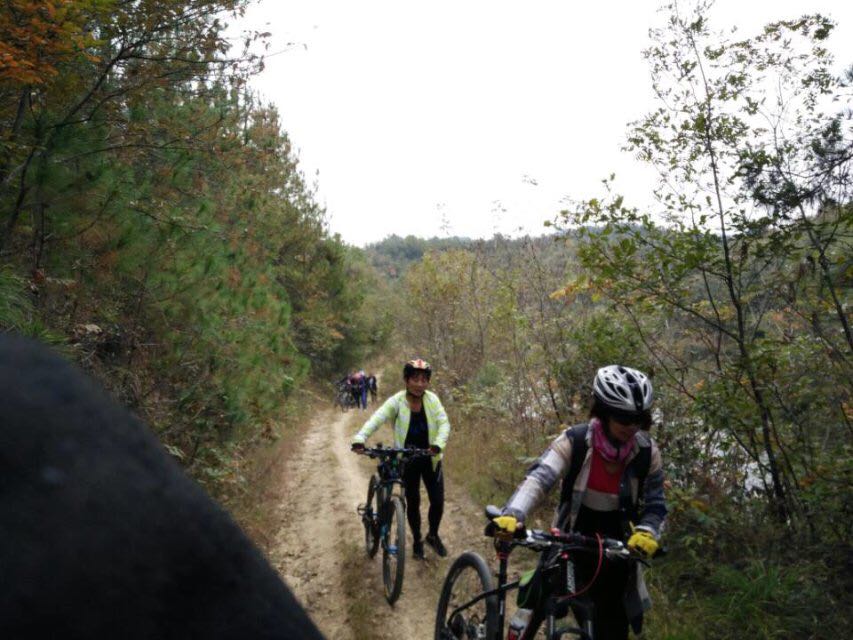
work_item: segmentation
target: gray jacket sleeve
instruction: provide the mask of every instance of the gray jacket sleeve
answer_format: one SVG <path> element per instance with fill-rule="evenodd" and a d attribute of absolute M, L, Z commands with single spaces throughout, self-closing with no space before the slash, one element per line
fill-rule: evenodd
<path fill-rule="evenodd" d="M 521 521 L 525 521 L 530 513 L 542 502 L 544 498 L 567 472 L 569 468 L 572 454 L 572 442 L 565 432 L 552 442 L 548 448 L 529 469 L 525 478 L 510 498 L 503 510 L 504 514 L 512 515 Z"/>

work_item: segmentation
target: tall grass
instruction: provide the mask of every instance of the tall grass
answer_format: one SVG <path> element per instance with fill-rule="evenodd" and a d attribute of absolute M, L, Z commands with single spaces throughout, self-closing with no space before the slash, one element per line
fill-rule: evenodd
<path fill-rule="evenodd" d="M 672 536 L 670 557 L 657 563 L 653 572 L 647 574 L 655 607 L 648 619 L 648 637 L 665 640 L 748 638 L 755 640 L 772 640 L 792 638 L 833 639 L 847 636 L 850 625 L 850 602 L 839 601 L 835 595 L 844 589 L 835 583 L 829 564 L 812 559 L 807 549 L 789 549 L 772 559 L 755 557 L 756 551 L 744 546 L 742 559 L 725 561 L 710 556 L 704 561 L 678 552 L 677 535 Z"/>
<path fill-rule="evenodd" d="M 14 274 L 10 268 L 0 268 L 0 328 L 7 330 L 15 330 L 20 332 L 27 323 L 31 313 L 31 305 L 24 293 L 26 287 L 24 279 Z"/>
<path fill-rule="evenodd" d="M 35 312 L 32 300 L 29 294 L 29 284 L 26 279 L 16 274 L 13 269 L 4 265 L 0 270 L 0 332 L 14 332 L 54 346 L 62 345 L 66 342 L 65 337 L 50 328 Z"/>

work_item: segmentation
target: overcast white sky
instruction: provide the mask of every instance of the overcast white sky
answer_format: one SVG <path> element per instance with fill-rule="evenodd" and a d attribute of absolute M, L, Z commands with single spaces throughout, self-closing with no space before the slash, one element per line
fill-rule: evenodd
<path fill-rule="evenodd" d="M 580 198 L 599 194 L 601 178 L 615 171 L 623 192 L 639 200 L 646 199 L 654 179 L 646 168 L 621 150 L 627 124 L 653 107 L 648 71 L 640 51 L 648 44 L 648 29 L 661 23 L 658 0 L 571 1 L 433 0 L 260 0 L 234 28 L 272 31 L 270 51 L 289 50 L 268 59 L 265 71 L 254 79 L 254 87 L 277 106 L 307 177 L 318 184 L 318 201 L 327 208 L 330 229 L 351 244 L 362 246 L 392 234 L 490 236 L 496 232 L 542 234 L 544 220 L 553 218 L 565 197 Z M 817 11 L 833 16 L 839 24 L 830 45 L 840 64 L 853 64 L 853 2 L 837 0 L 719 0 L 711 16 L 716 28 L 737 26 L 745 36 L 767 22 Z"/>

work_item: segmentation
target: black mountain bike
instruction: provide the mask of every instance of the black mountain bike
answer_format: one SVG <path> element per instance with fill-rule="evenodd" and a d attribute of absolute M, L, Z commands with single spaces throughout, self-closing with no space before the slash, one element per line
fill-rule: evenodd
<path fill-rule="evenodd" d="M 570 571 L 570 558 L 573 553 L 592 553 L 600 562 L 612 561 L 645 562 L 620 540 L 554 531 L 548 533 L 538 530 L 521 530 L 511 535 L 497 529 L 491 520 L 501 514 L 497 507 L 490 506 L 485 510 L 489 521 L 485 535 L 493 537 L 498 560 L 498 585 L 494 586 L 492 573 L 484 559 L 477 553 L 465 552 L 451 565 L 443 586 L 437 608 L 435 640 L 503 640 L 507 592 L 518 589 L 520 581 L 507 582 L 508 557 L 514 548 L 522 547 L 546 553 L 547 560 L 537 569 L 538 576 L 523 588 L 532 590 L 525 605 L 533 610 L 523 631 L 509 630 L 511 640 L 532 640 L 544 623 L 544 640 L 558 640 L 565 636 L 588 640 L 594 640 L 592 602 L 582 595 L 594 581 L 596 576 L 585 586 L 575 590 Z M 557 627 L 557 620 L 567 615 L 569 607 L 582 612 L 582 627 L 564 626 Z"/>
<path fill-rule="evenodd" d="M 382 549 L 382 568 L 385 596 L 389 603 L 393 604 L 401 593 L 405 567 L 406 525 L 405 489 L 402 479 L 405 463 L 409 460 L 418 457 L 431 455 L 429 450 L 409 448 L 384 448 L 379 443 L 376 448 L 365 448 L 362 453 L 371 458 L 379 460 L 377 471 L 370 479 L 366 503 L 358 507 L 358 512 L 361 517 L 365 532 L 365 546 L 368 557 L 373 558 L 381 545 Z"/>

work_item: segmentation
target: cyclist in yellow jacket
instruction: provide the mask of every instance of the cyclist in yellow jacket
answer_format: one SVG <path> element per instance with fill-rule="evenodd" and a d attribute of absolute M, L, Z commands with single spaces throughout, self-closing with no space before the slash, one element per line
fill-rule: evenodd
<path fill-rule="evenodd" d="M 432 372 L 429 363 L 419 358 L 405 363 L 403 376 L 406 388 L 392 396 L 369 418 L 352 440 L 352 449 L 357 452 L 363 451 L 366 440 L 382 423 L 392 422 L 395 447 L 431 449 L 431 458 L 412 459 L 407 465 L 403 476 L 407 506 L 407 518 L 414 539 L 413 554 L 416 558 L 424 558 L 423 541 L 421 537 L 420 483 L 422 479 L 429 498 L 428 522 L 429 530 L 425 540 L 439 556 L 446 557 L 447 551 L 439 535 L 439 526 L 443 515 L 444 497 L 444 481 L 441 461 L 450 431 L 450 424 L 443 406 L 436 394 L 428 390 Z"/>

